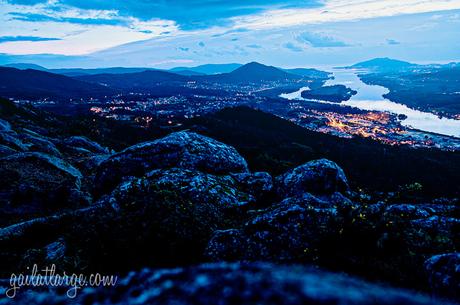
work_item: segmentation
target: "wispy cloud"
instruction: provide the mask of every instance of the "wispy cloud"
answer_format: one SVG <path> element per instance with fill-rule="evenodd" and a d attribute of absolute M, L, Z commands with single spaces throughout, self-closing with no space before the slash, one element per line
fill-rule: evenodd
<path fill-rule="evenodd" d="M 296 52 L 301 52 L 304 50 L 301 47 L 291 42 L 289 42 L 284 44 L 283 43 L 283 47 L 291 51 Z"/>
<path fill-rule="evenodd" d="M 325 34 L 308 32 L 303 32 L 297 36 L 297 41 L 303 43 L 305 43 L 315 48 L 345 47 L 350 46 L 350 45 L 333 37 L 329 36 Z"/>
<path fill-rule="evenodd" d="M 0 36 L 0 43 L 10 42 L 25 41 L 31 42 L 42 41 L 52 41 L 61 40 L 61 38 L 44 37 L 32 36 Z"/>
<path fill-rule="evenodd" d="M 11 12 L 9 14 L 12 20 L 15 20 L 29 22 L 46 22 L 67 23 L 71 23 L 87 25 L 113 25 L 128 26 L 129 24 L 128 20 L 121 19 L 117 18 L 93 18 L 71 17 L 60 17 L 62 16 L 55 17 L 48 15 L 43 14 L 29 13 Z"/>
<path fill-rule="evenodd" d="M 399 41 L 392 39 L 387 39 L 386 41 L 388 45 L 399 45 L 400 43 Z"/>
<path fill-rule="evenodd" d="M 164 59 L 166 60 L 152 62 L 147 66 L 155 66 L 168 65 L 189 64 L 194 63 L 194 61 L 190 59 Z"/>
<path fill-rule="evenodd" d="M 172 21 L 158 19 L 145 21 L 127 16 L 122 16 L 118 11 L 108 10 L 81 9 L 62 4 L 55 0 L 30 2 L 25 0 L 10 4 L 4 0 L 0 0 L 0 24 L 6 25 L 0 28 L 0 36 L 18 36 L 29 37 L 33 36 L 54 37 L 58 34 L 61 40 L 17 40 L 1 44 L 0 52 L 15 54 L 30 54 L 47 53 L 71 55 L 81 55 L 112 47 L 130 42 L 143 40 L 154 37 L 173 36 L 178 32 L 177 25 Z"/>
<path fill-rule="evenodd" d="M 394 16 L 408 14 L 414 14 L 431 12 L 460 9 L 460 1 L 456 0 L 406 0 L 402 1 L 398 0 L 325 0 L 324 6 L 316 8 L 276 9 L 249 16 L 241 16 L 233 18 L 234 23 L 249 29 L 260 29 L 278 27 L 286 27 L 300 25 L 325 23 L 368 19 L 382 17 Z"/>
<path fill-rule="evenodd" d="M 165 1 L 137 0 L 114 0 L 106 1 L 84 0 L 61 0 L 57 1 L 43 0 L 4 0 L 13 5 L 27 5 L 32 6 L 40 5 L 45 6 L 50 10 L 54 9 L 57 10 L 63 7 L 69 7 L 81 10 L 106 11 L 115 11 L 121 17 L 126 17 L 135 18 L 144 21 L 148 21 L 154 19 L 168 20 L 176 22 L 182 30 L 193 30 L 213 27 L 217 25 L 229 25 L 231 22 L 231 17 L 249 15 L 263 12 L 269 9 L 302 8 L 322 6 L 322 0 L 274 0 L 270 1 L 258 0 L 252 0 L 249 5 L 246 0 L 221 1 L 207 0 L 187 0 Z"/>
<path fill-rule="evenodd" d="M 219 37 L 232 34 L 235 34 L 249 32 L 249 30 L 245 28 L 235 28 L 228 30 L 222 29 L 217 33 L 212 35 L 212 37 Z"/>
<path fill-rule="evenodd" d="M 0 0 L 0 24 L 0 37 L 60 37 L 61 40 L 17 40 L 0 43 L 0 52 L 19 55 L 47 53 L 67 55 L 88 55 L 92 58 L 101 58 L 95 64 L 108 64 L 109 54 L 116 64 L 151 64 L 155 62 L 166 65 L 174 64 L 175 59 L 200 62 L 217 61 L 282 60 L 291 64 L 296 60 L 302 62 L 322 56 L 331 56 L 339 53 L 347 59 L 364 54 L 364 49 L 373 56 L 391 56 L 396 57 L 417 44 L 417 52 L 422 53 L 420 46 L 426 46 L 424 56 L 429 57 L 435 48 L 448 55 L 457 51 L 460 44 L 458 26 L 455 22 L 460 22 L 458 11 L 450 11 L 460 9 L 460 0 L 272 0 L 250 0 L 221 1 L 213 0 L 178 0 L 172 1 L 128 0 Z M 404 45 L 396 46 L 402 40 Z"/>

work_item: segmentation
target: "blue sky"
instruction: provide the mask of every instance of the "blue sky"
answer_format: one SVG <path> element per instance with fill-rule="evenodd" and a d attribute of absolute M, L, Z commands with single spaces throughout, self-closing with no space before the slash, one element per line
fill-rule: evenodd
<path fill-rule="evenodd" d="M 460 60 L 460 0 L 306 0 L 302 1 L 277 0 L 273 1 L 251 0 L 222 1 L 216 0 L 0 0 L 0 64 L 14 62 L 31 62 L 49 67 L 145 66 L 154 67 L 190 66 L 208 63 L 247 62 L 255 60 L 269 64 L 288 67 L 298 67 L 346 64 L 375 57 L 387 56 L 417 62 L 443 62 Z"/>

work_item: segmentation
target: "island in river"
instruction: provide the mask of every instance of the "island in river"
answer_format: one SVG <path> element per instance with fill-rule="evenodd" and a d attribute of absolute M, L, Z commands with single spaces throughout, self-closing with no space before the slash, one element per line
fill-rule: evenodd
<path fill-rule="evenodd" d="M 452 150 L 460 149 L 460 120 L 440 117 L 435 114 L 414 109 L 402 104 L 394 102 L 384 97 L 390 91 L 382 86 L 365 84 L 358 76 L 367 71 L 354 69 L 333 69 L 334 77 L 326 81 L 324 88 L 330 88 L 336 86 L 348 86 L 347 91 L 355 93 L 345 100 L 340 94 L 334 99 L 317 99 L 317 89 L 311 90 L 307 87 L 302 87 L 298 91 L 281 94 L 279 97 L 300 103 L 304 102 L 331 103 L 335 100 L 344 99 L 338 103 L 344 107 L 358 108 L 362 113 L 355 113 L 351 111 L 319 111 L 302 108 L 302 111 L 291 113 L 293 121 L 307 128 L 346 137 L 356 135 L 372 138 L 391 145 L 408 144 L 417 147 L 437 147 Z"/>

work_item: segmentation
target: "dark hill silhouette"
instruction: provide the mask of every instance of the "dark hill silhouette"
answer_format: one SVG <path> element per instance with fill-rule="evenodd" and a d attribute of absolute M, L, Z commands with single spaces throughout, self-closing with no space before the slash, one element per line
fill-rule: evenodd
<path fill-rule="evenodd" d="M 232 63 L 228 64 L 206 64 L 193 67 L 176 67 L 169 70 L 170 71 L 176 73 L 180 72 L 189 71 L 190 75 L 194 75 L 190 73 L 194 73 L 193 72 L 200 74 L 211 75 L 216 74 L 229 73 L 242 66 L 241 64 L 235 63 Z"/>
<path fill-rule="evenodd" d="M 93 84 L 61 75 L 31 69 L 21 70 L 14 68 L 0 67 L 0 95 L 4 97 L 21 98 L 27 99 L 48 98 L 62 99 L 88 97 L 98 97 L 113 94 L 117 91 L 97 84 Z"/>
<path fill-rule="evenodd" d="M 206 82 L 229 84 L 258 83 L 265 81 L 281 81 L 302 79 L 302 76 L 289 73 L 275 67 L 265 65 L 255 62 L 251 62 L 229 73 L 210 75 L 180 75 L 181 71 L 175 73 L 158 70 L 152 70 L 135 73 L 115 74 L 102 74 L 77 76 L 74 78 L 85 81 L 100 84 L 114 88 L 123 89 L 141 89 L 145 90 L 162 85 L 170 85 L 189 81 Z"/>
<path fill-rule="evenodd" d="M 97 68 L 61 68 L 49 69 L 39 65 L 28 63 L 14 63 L 3 65 L 6 67 L 16 68 L 22 70 L 31 69 L 49 72 L 51 73 L 60 74 L 67 76 L 73 77 L 86 75 L 103 74 L 115 74 L 134 73 L 141 72 L 149 70 L 158 70 L 158 69 L 143 67 L 119 67 Z"/>
<path fill-rule="evenodd" d="M 294 68 L 292 69 L 284 69 L 282 70 L 288 73 L 297 75 L 310 78 L 317 78 L 326 79 L 331 75 L 327 72 L 311 68 Z"/>
<path fill-rule="evenodd" d="M 89 75 L 102 74 L 118 74 L 135 73 L 153 70 L 157 70 L 157 69 L 142 67 L 111 67 L 107 68 L 97 68 L 93 69 L 75 68 L 69 68 L 53 69 L 47 70 L 50 72 L 74 77 L 77 76 Z"/>
<path fill-rule="evenodd" d="M 11 64 L 5 64 L 4 67 L 14 68 L 24 70 L 28 69 L 32 69 L 42 71 L 48 71 L 48 69 L 42 66 L 36 64 L 28 63 L 13 63 Z"/>
<path fill-rule="evenodd" d="M 301 79 L 302 77 L 294 74 L 288 73 L 278 68 L 272 66 L 268 66 L 255 62 L 250 63 L 246 64 L 229 73 L 206 76 L 201 77 L 200 79 L 206 81 L 220 83 L 255 83 L 263 81 L 277 81 L 290 80 Z"/>
<path fill-rule="evenodd" d="M 132 89 L 136 88 L 141 89 L 150 88 L 164 83 L 179 82 L 185 82 L 191 79 L 187 76 L 179 75 L 174 73 L 156 70 L 151 70 L 136 73 L 114 74 L 102 74 L 78 76 L 75 78 L 84 81 L 100 84 L 114 88 L 125 89 Z"/>
<path fill-rule="evenodd" d="M 187 76 L 196 76 L 207 75 L 203 73 L 202 73 L 187 69 L 183 69 L 185 70 L 174 70 L 174 73 L 177 74 Z"/>
<path fill-rule="evenodd" d="M 387 58 L 376 58 L 374 59 L 358 63 L 351 66 L 351 68 L 357 68 L 368 69 L 381 72 L 386 71 L 396 71 L 408 69 L 417 66 L 417 65 L 409 62 L 398 60 Z"/>
<path fill-rule="evenodd" d="M 359 138 L 347 139 L 308 130 L 289 121 L 261 111 L 246 107 L 225 108 L 217 113 L 193 119 L 185 124 L 187 127 L 233 146 L 245 157 L 249 164 L 251 170 L 268 171 L 275 175 L 283 173 L 288 169 L 315 159 L 326 158 L 334 161 L 341 165 L 353 183 L 361 187 L 385 191 L 394 190 L 401 186 L 417 182 L 422 183 L 425 196 L 458 196 L 460 192 L 457 182 L 460 178 L 460 152 L 448 152 L 431 149 L 415 149 L 405 146 L 390 146 L 367 139 Z"/>

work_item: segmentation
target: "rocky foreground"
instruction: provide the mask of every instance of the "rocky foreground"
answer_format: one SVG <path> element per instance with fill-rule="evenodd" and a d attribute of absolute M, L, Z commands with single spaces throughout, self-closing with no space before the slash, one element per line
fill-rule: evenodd
<path fill-rule="evenodd" d="M 115 288 L 84 289 L 76 301 L 86 304 L 324 304 L 439 304 L 443 299 L 460 300 L 460 207 L 445 201 L 424 202 L 417 204 L 363 201 L 363 194 L 350 189 L 346 175 L 337 163 L 324 159 L 311 161 L 274 178 L 267 172 L 251 172 L 245 160 L 234 148 L 207 137 L 187 131 L 173 133 L 163 138 L 135 145 L 116 153 L 85 137 L 52 137 L 38 127 L 29 129 L 15 123 L 14 118 L 0 121 L 0 277 L 7 279 L 11 273 L 23 272 L 31 265 L 47 266 L 54 264 L 61 270 L 80 273 L 102 272 L 126 275 Z M 21 290 L 15 301 L 33 304 L 62 304 L 66 296 L 54 290 L 36 290 L 31 288 Z M 431 298 L 410 292 L 388 288 L 389 285 L 423 292 Z M 344 274 L 339 275 L 304 266 L 317 266 Z M 351 274 L 380 284 L 369 284 L 346 275 Z M 0 286 L 7 287 L 5 280 Z"/>
<path fill-rule="evenodd" d="M 182 268 L 159 270 L 145 269 L 141 271 L 131 273 L 118 283 L 116 288 L 84 289 L 74 301 L 84 304 L 153 304 L 157 305 L 188 304 L 200 305 L 205 304 L 266 304 L 270 305 L 325 304 L 355 305 L 370 304 L 399 304 L 410 305 L 449 304 L 445 302 L 435 302 L 426 297 L 404 291 L 370 284 L 345 276 L 320 271 L 299 266 L 278 266 L 265 263 L 221 263 L 217 264 L 205 264 L 190 268 Z M 46 305 L 63 304 L 69 301 L 63 291 L 60 295 L 54 291 L 25 291 L 15 300 L 27 304 L 41 304 Z M 0 304 L 9 304 L 7 300 L 0 300 Z"/>

